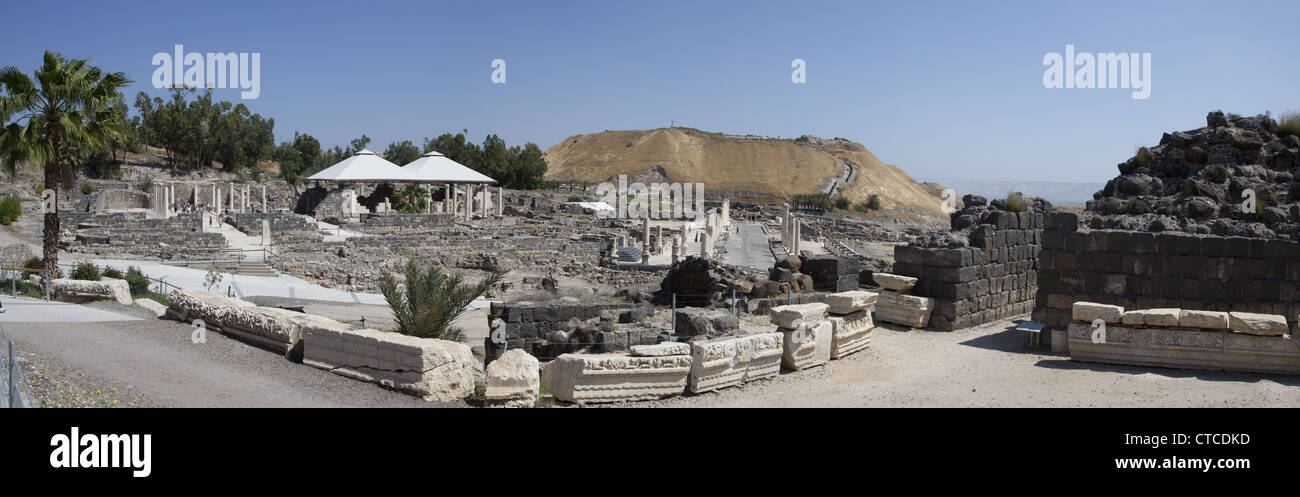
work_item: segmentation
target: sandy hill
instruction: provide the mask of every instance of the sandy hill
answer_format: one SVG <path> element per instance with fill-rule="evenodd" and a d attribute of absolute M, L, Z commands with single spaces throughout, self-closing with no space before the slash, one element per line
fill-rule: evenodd
<path fill-rule="evenodd" d="M 940 201 L 898 167 L 884 164 L 861 144 L 839 138 L 829 140 L 807 136 L 792 140 L 710 133 L 688 128 L 662 128 L 650 130 L 609 131 L 571 136 L 546 150 L 547 179 L 598 182 L 625 175 L 632 179 L 662 176 L 673 182 L 704 183 L 708 196 L 725 195 L 733 199 L 766 202 L 782 201 L 795 194 L 826 193 L 846 197 L 854 203 L 865 202 L 871 194 L 879 194 L 883 210 L 925 215 L 940 214 Z"/>

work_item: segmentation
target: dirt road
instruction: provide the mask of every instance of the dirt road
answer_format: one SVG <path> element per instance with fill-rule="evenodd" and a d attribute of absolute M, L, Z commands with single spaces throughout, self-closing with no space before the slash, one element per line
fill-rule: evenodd
<path fill-rule="evenodd" d="M 1025 336 L 1014 331 L 1015 323 L 1009 320 L 955 332 L 918 332 L 884 328 L 877 329 L 870 349 L 810 371 L 783 374 L 776 378 L 718 392 L 625 406 L 686 407 L 1195 407 L 1294 407 L 1300 405 L 1300 378 L 1295 377 L 1090 364 L 1070 361 L 1066 356 L 1051 354 L 1047 349 L 1031 350 L 1025 344 Z"/>

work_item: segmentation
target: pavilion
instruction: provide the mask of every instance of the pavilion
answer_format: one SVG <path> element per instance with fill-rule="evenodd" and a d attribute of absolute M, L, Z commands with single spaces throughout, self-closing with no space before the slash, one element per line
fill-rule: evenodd
<path fill-rule="evenodd" d="M 503 191 L 497 181 L 470 168 L 456 162 L 435 151 L 427 153 L 418 159 L 404 166 L 398 166 L 368 150 L 363 150 L 342 161 L 307 178 L 309 180 L 342 183 L 384 183 L 445 184 L 446 194 L 437 211 L 443 213 L 462 214 L 469 220 L 477 209 L 482 217 L 487 217 L 493 202 L 489 185 L 496 185 L 496 216 L 503 215 Z M 434 212 L 431 190 L 429 191 L 428 213 Z M 351 199 L 355 206 L 355 196 Z M 460 189 L 455 185 L 464 185 Z"/>

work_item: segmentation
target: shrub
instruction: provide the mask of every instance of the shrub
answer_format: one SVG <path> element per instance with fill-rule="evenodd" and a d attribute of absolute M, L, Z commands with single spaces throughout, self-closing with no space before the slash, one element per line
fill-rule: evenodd
<path fill-rule="evenodd" d="M 35 193 L 38 197 L 42 195 L 45 189 L 45 187 L 44 183 L 37 183 L 34 189 Z"/>
<path fill-rule="evenodd" d="M 94 191 L 94 187 L 88 183 L 81 183 L 81 190 L 82 194 L 86 195 L 90 195 Z"/>
<path fill-rule="evenodd" d="M 843 197 L 838 197 L 835 202 L 836 209 L 848 209 L 850 206 L 850 202 L 847 198 Z"/>
<path fill-rule="evenodd" d="M 872 210 L 879 210 L 881 207 L 881 203 L 880 198 L 878 194 L 871 194 L 868 198 L 867 207 Z"/>
<path fill-rule="evenodd" d="M 5 225 L 9 225 L 17 219 L 21 213 L 21 201 L 18 197 L 10 196 L 0 200 L 0 224 Z"/>
<path fill-rule="evenodd" d="M 1278 126 L 1277 130 L 1278 134 L 1284 136 L 1289 135 L 1296 136 L 1300 136 L 1300 111 L 1287 111 L 1279 114 L 1278 119 Z"/>
<path fill-rule="evenodd" d="M 147 192 L 153 187 L 153 182 L 151 177 L 147 177 L 139 183 L 138 188 L 139 190 Z"/>
<path fill-rule="evenodd" d="M 27 269 L 34 269 L 36 270 L 45 269 L 45 258 L 33 256 L 24 262 L 23 267 Z M 58 268 L 54 268 L 52 277 L 57 278 L 61 277 L 61 272 Z"/>
<path fill-rule="evenodd" d="M 73 280 L 83 280 L 98 281 L 101 277 L 99 270 L 93 263 L 87 262 L 80 262 L 75 266 L 70 275 Z"/>
<path fill-rule="evenodd" d="M 463 331 L 451 325 L 466 309 L 471 302 L 501 280 L 504 273 L 495 271 L 476 284 L 466 284 L 459 275 L 445 273 L 437 266 L 423 264 L 412 256 L 404 268 L 405 283 L 401 285 L 393 274 L 385 270 L 378 286 L 393 314 L 398 327 L 396 331 L 403 334 L 426 338 L 434 338 L 457 341 L 463 338 Z"/>
<path fill-rule="evenodd" d="M 1139 147 L 1136 152 L 1132 162 L 1135 167 L 1150 168 L 1152 163 L 1152 155 L 1149 149 L 1145 147 Z"/>
<path fill-rule="evenodd" d="M 854 205 L 854 209 L 858 212 L 863 213 L 867 213 L 871 212 L 871 208 L 865 203 L 862 203 Z"/>
<path fill-rule="evenodd" d="M 1021 192 L 1009 192 L 1006 198 L 1006 203 L 1008 211 L 1015 212 L 1023 212 L 1027 210 L 1030 202 Z"/>
<path fill-rule="evenodd" d="M 119 279 L 123 279 L 123 273 L 119 270 L 115 268 L 111 267 L 105 267 L 101 274 L 102 277 L 108 278 Z"/>
<path fill-rule="evenodd" d="M 124 279 L 126 280 L 130 288 L 133 293 L 145 292 L 149 289 L 150 281 L 137 266 L 129 266 Z M 166 304 L 165 300 L 163 303 Z"/>

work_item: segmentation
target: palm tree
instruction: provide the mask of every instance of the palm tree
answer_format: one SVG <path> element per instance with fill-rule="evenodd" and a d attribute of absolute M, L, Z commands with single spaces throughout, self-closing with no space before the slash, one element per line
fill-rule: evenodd
<path fill-rule="evenodd" d="M 72 159 L 78 150 L 107 152 L 113 140 L 122 140 L 125 118 L 113 104 L 120 89 L 132 82 L 122 73 L 104 73 L 101 69 L 87 64 L 89 60 L 73 60 L 55 52 L 45 51 L 42 67 L 34 73 L 35 80 L 11 66 L 0 69 L 0 86 L 6 94 L 0 95 L 0 123 L 5 123 L 0 135 L 0 162 L 12 178 L 18 163 L 24 161 L 44 169 L 44 185 L 57 192 L 59 186 L 70 187 L 73 183 Z M 48 268 L 57 266 L 58 214 L 46 211 L 43 234 L 43 252 Z"/>
<path fill-rule="evenodd" d="M 384 269 L 378 286 L 394 316 L 398 333 L 420 337 L 459 341 L 464 338 L 463 331 L 451 325 L 457 318 L 464 313 L 470 303 L 500 281 L 505 274 L 496 270 L 476 284 L 467 284 L 461 276 L 443 272 L 441 268 L 431 264 L 426 265 L 411 256 L 404 269 L 404 282 L 399 282 L 394 274 Z"/>

